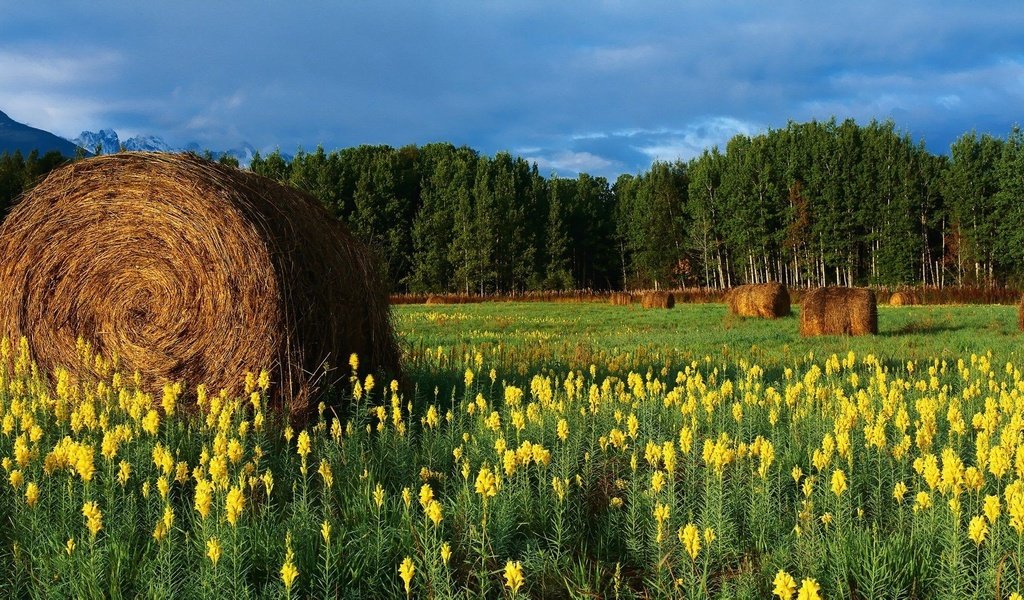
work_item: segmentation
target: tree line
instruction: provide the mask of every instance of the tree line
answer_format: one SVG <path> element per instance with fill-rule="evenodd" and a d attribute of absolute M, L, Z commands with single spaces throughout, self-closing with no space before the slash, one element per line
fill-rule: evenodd
<path fill-rule="evenodd" d="M 736 135 L 721 149 L 715 147 L 688 161 L 656 162 L 645 172 L 619 176 L 614 182 L 584 173 L 572 178 L 540 174 L 536 165 L 504 152 L 491 156 L 445 143 L 400 147 L 366 145 L 329 152 L 299 152 L 290 160 L 278 152 L 252 159 L 250 170 L 309 192 L 377 253 L 383 274 L 396 292 L 514 293 L 536 290 L 702 287 L 721 288 L 744 283 L 778 280 L 791 285 L 1019 285 L 1024 282 L 1024 133 L 1016 126 L 1003 138 L 967 132 L 952 144 L 948 156 L 932 154 L 891 122 L 832 121 L 795 123 L 754 136 Z M 63 160 L 59 156 L 0 156 L 0 212 L 17 194 Z"/>

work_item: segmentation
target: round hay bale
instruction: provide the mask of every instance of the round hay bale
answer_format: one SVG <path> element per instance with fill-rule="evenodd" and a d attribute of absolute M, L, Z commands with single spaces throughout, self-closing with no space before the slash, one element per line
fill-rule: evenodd
<path fill-rule="evenodd" d="M 761 284 L 752 284 L 739 286 L 729 291 L 725 299 L 730 313 L 742 317 L 752 317 L 772 319 L 790 315 L 791 311 L 790 295 L 786 286 L 776 282 Z"/>
<path fill-rule="evenodd" d="M 400 354 L 390 322 L 388 301 L 369 252 L 312 197 L 254 174 L 191 156 L 156 153 L 120 153 L 76 162 L 55 171 L 20 200 L 0 229 L 0 335 L 27 339 L 33 359 L 46 371 L 58 366 L 85 369 L 76 358 L 76 340 L 81 337 L 103 356 L 118 355 L 122 372 L 140 372 L 144 386 L 154 389 L 173 381 L 238 392 L 246 372 L 269 368 L 274 385 L 273 401 L 300 419 L 313 404 L 313 392 L 335 379 L 323 367 L 343 365 L 345 371 L 350 353 L 360 356 L 362 372 L 383 370 L 398 375 Z"/>
<path fill-rule="evenodd" d="M 444 296 L 434 295 L 429 295 L 426 300 L 424 304 L 431 305 L 438 305 L 446 303 Z"/>
<path fill-rule="evenodd" d="M 917 305 L 921 303 L 919 298 L 916 292 L 908 290 L 894 292 L 889 299 L 889 304 L 892 306 L 904 306 Z"/>
<path fill-rule="evenodd" d="M 675 299 L 673 294 L 669 292 L 658 291 L 644 293 L 641 299 L 641 306 L 644 308 L 651 308 L 672 309 L 675 305 Z"/>
<path fill-rule="evenodd" d="M 612 292 L 609 298 L 609 304 L 617 306 L 629 306 L 632 302 L 632 295 L 627 292 Z"/>
<path fill-rule="evenodd" d="M 878 333 L 876 297 L 874 291 L 866 288 L 826 287 L 808 291 L 803 297 L 800 314 L 800 333 L 804 336 L 831 335 L 865 335 Z"/>

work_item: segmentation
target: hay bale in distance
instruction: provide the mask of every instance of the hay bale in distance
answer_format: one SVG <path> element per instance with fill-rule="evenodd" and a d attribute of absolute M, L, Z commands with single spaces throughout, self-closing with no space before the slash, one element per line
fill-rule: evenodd
<path fill-rule="evenodd" d="M 730 313 L 739 316 L 772 319 L 791 315 L 791 306 L 789 292 L 785 285 L 775 282 L 761 284 L 752 284 L 739 286 L 730 290 L 725 299 Z"/>
<path fill-rule="evenodd" d="M 641 306 L 644 308 L 651 308 L 672 309 L 675 305 L 675 299 L 673 294 L 669 292 L 659 291 L 645 292 L 641 299 Z"/>
<path fill-rule="evenodd" d="M 632 302 L 632 294 L 625 292 L 612 292 L 609 298 L 609 304 L 617 306 L 629 306 Z"/>
<path fill-rule="evenodd" d="M 876 297 L 874 291 L 866 288 L 826 287 L 808 291 L 803 297 L 800 314 L 800 333 L 804 336 L 831 335 L 865 335 L 878 333 Z"/>
<path fill-rule="evenodd" d="M 119 355 L 122 372 L 139 371 L 145 387 L 155 389 L 170 381 L 183 381 L 188 388 L 204 382 L 211 390 L 239 391 L 246 372 L 269 368 L 274 386 L 273 401 L 300 420 L 314 404 L 312 392 L 340 376 L 324 372 L 325 362 L 347 373 L 349 354 L 359 354 L 361 372 L 383 370 L 398 375 L 400 355 L 391 324 L 388 300 L 368 250 L 310 196 L 257 175 L 185 154 L 119 153 L 76 162 L 55 171 L 21 199 L 0 228 L 0 333 L 14 339 L 27 337 L 33 359 L 45 369 L 76 367 L 76 340 L 81 337 L 103 356 Z"/>
<path fill-rule="evenodd" d="M 917 293 L 911 290 L 896 291 L 890 296 L 889 303 L 892 306 L 908 306 L 921 304 L 920 299 Z"/>

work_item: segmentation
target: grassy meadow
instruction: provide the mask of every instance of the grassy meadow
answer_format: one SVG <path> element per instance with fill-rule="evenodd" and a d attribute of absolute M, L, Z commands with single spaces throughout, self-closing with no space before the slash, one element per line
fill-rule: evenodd
<path fill-rule="evenodd" d="M 587 303 L 488 303 L 395 306 L 395 323 L 407 352 L 405 387 L 360 370 L 357 357 L 349 360 L 331 405 L 296 429 L 280 421 L 268 405 L 266 374 L 252 373 L 242 397 L 171 386 L 149 395 L 110 357 L 98 357 L 83 343 L 79 358 L 100 374 L 95 381 L 77 381 L 60 371 L 49 381 L 33 367 L 18 341 L 0 343 L 0 519 L 0 595 L 8 597 L 689 598 L 1017 598 L 1024 589 L 1024 359 L 1014 306 L 880 307 L 878 337 L 800 339 L 797 316 L 771 321 L 728 317 L 722 304 L 681 305 L 670 311 Z"/>

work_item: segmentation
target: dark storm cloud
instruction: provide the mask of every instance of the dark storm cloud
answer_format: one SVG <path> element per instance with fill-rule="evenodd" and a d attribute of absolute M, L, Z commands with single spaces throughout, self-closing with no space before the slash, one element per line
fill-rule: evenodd
<path fill-rule="evenodd" d="M 653 159 L 687 158 L 734 135 L 784 126 L 788 119 L 891 119 L 941 153 L 958 134 L 973 128 L 1003 135 L 1017 118 L 1024 95 L 1023 11 L 1011 2 L 968 4 L 866 2 L 837 5 L 782 2 L 752 9 L 749 3 L 352 2 L 348 3 L 50 3 L 39 5 L 0 1 L 0 108 L 16 118 L 73 138 L 80 130 L 113 127 L 123 134 L 158 134 L 179 145 L 193 140 L 211 147 L 228 147 L 246 140 L 260 147 L 339 147 L 363 143 L 408 144 L 443 140 L 470 145 L 488 153 L 507 149 L 535 159 L 542 170 L 570 174 L 582 170 L 610 176 L 646 168 Z"/>

